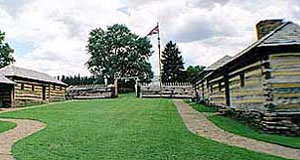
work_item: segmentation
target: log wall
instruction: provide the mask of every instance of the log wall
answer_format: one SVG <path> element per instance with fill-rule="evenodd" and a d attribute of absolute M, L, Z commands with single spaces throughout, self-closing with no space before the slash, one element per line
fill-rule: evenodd
<path fill-rule="evenodd" d="M 38 103 L 44 103 L 48 102 L 61 100 L 65 100 L 65 87 L 60 85 L 56 85 L 55 84 L 56 88 L 54 91 L 53 84 L 38 82 L 37 82 L 21 79 L 15 79 L 16 86 L 15 84 L 14 89 L 14 105 L 17 106 L 21 106 L 33 104 Z M 43 88 L 45 88 L 45 99 L 43 99 Z"/>
<path fill-rule="evenodd" d="M 114 86 L 112 85 L 96 84 L 93 84 L 89 85 L 77 85 L 69 86 L 66 91 L 67 93 L 67 98 L 70 99 L 92 99 L 109 98 L 114 98 L 115 96 L 114 92 L 115 90 Z"/>
<path fill-rule="evenodd" d="M 193 87 L 190 83 L 186 83 L 176 82 L 174 83 L 163 83 L 162 86 L 162 94 L 160 94 L 160 87 L 159 83 L 141 84 L 140 85 L 141 90 L 140 91 L 140 97 L 143 98 L 157 98 L 161 97 L 166 98 L 184 98 L 191 99 L 195 97 L 195 95 Z"/>
<path fill-rule="evenodd" d="M 42 83 L 34 82 L 23 80 L 15 80 L 16 85 L 14 87 L 14 102 L 15 106 L 22 106 L 35 103 L 42 103 Z M 32 88 L 34 85 L 34 90 L 32 90 Z"/>
<path fill-rule="evenodd" d="M 49 85 L 50 89 L 50 95 L 49 100 L 52 101 L 62 101 L 66 99 L 66 87 L 61 85 L 53 84 L 51 84 Z"/>
<path fill-rule="evenodd" d="M 300 53 L 284 53 L 282 54 L 276 54 L 270 55 L 269 59 L 271 76 L 268 82 L 269 87 L 272 91 L 272 100 L 276 110 L 279 111 L 300 111 Z"/>
<path fill-rule="evenodd" d="M 230 79 L 229 77 L 230 98 L 230 102 L 231 106 L 240 110 L 258 110 L 262 111 L 266 109 L 264 108 L 265 98 L 263 94 L 263 74 L 264 74 L 262 69 L 264 64 L 261 60 L 252 64 L 242 68 L 233 72 L 229 73 Z"/>
<path fill-rule="evenodd" d="M 208 92 L 209 92 L 210 102 L 211 104 L 219 106 L 226 106 L 226 102 L 224 82 L 224 77 L 222 76 L 219 77 L 214 79 L 210 81 L 209 82 L 209 88 L 207 88 Z"/>

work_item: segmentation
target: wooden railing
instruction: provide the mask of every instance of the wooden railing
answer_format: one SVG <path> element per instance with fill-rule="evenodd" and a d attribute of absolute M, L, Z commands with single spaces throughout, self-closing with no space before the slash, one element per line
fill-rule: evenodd
<path fill-rule="evenodd" d="M 94 84 L 90 85 L 77 85 L 69 86 L 67 89 L 67 99 L 89 99 L 106 98 L 110 98 L 114 97 L 114 87 L 111 85 L 105 86 L 107 85 L 101 84 Z"/>
<path fill-rule="evenodd" d="M 167 98 L 194 98 L 194 92 L 192 84 L 186 82 L 170 83 L 172 82 L 168 83 L 163 83 L 162 86 L 162 92 L 160 91 L 160 87 L 159 83 L 140 84 L 140 94 L 139 94 L 141 98 L 154 98 L 158 97 Z"/>

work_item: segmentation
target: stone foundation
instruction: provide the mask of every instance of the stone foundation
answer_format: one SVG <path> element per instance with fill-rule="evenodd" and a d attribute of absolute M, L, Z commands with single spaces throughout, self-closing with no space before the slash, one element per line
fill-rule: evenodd
<path fill-rule="evenodd" d="M 300 136 L 300 112 L 275 112 L 271 113 L 265 113 L 263 117 L 262 118 L 261 125 L 261 129 L 268 133 L 285 134 L 285 135 L 294 136 Z"/>
<path fill-rule="evenodd" d="M 233 109 L 229 109 L 224 112 L 224 114 L 233 118 L 243 120 L 250 124 L 252 126 L 261 130 L 262 131 L 266 133 L 275 134 L 281 134 L 291 136 L 300 136 L 300 112 L 275 112 L 265 113 L 258 111 L 245 111 Z"/>

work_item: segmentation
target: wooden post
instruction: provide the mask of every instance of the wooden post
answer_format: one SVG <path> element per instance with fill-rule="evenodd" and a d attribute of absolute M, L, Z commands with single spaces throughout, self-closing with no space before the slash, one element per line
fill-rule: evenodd
<path fill-rule="evenodd" d="M 226 104 L 226 106 L 230 106 L 231 105 L 230 98 L 231 100 L 230 95 L 230 91 L 229 80 L 228 73 L 229 72 L 225 71 L 224 76 L 225 90 Z"/>
<path fill-rule="evenodd" d="M 118 97 L 118 81 L 117 77 L 114 81 L 114 86 L 115 90 L 114 95 L 116 97 Z"/>
<path fill-rule="evenodd" d="M 157 23 L 158 31 L 158 45 L 159 59 L 159 80 L 160 94 L 160 98 L 162 98 L 162 80 L 161 65 L 161 51 L 160 38 L 160 34 L 159 23 Z"/>
<path fill-rule="evenodd" d="M 11 89 L 11 93 L 10 97 L 11 101 L 11 107 L 15 107 L 14 98 L 15 94 L 14 93 L 14 87 L 16 86 L 12 85 Z"/>

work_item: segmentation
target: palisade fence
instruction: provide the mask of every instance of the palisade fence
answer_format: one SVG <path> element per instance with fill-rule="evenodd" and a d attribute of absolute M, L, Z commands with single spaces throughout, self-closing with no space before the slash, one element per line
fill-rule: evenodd
<path fill-rule="evenodd" d="M 191 83 L 185 82 L 178 82 L 162 83 L 162 93 L 160 93 L 160 86 L 159 82 L 154 82 L 150 83 L 141 83 L 139 84 L 140 90 L 140 94 L 138 95 L 142 98 L 156 98 L 160 97 L 167 98 L 182 98 L 191 99 L 195 97 L 195 93 L 193 89 L 193 85 Z"/>
<path fill-rule="evenodd" d="M 106 98 L 113 98 L 114 96 L 114 86 L 112 85 L 96 84 L 92 84 L 90 85 L 72 85 L 67 88 L 67 99 L 89 99 Z"/>

